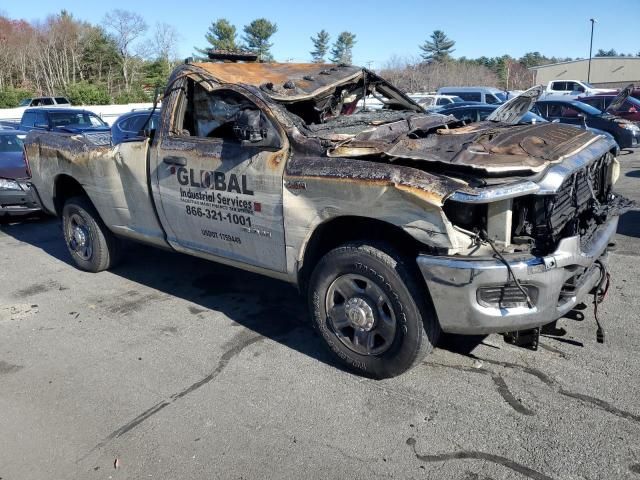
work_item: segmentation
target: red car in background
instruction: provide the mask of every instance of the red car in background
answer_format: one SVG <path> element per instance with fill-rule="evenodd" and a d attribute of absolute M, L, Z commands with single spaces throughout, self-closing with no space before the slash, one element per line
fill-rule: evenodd
<path fill-rule="evenodd" d="M 620 104 L 612 105 L 612 101 L 616 98 L 617 94 L 604 94 L 577 98 L 581 102 L 586 103 L 600 110 L 605 111 L 614 115 L 631 121 L 640 123 L 640 100 L 630 95 L 626 100 Z M 633 90 L 636 92 L 640 95 L 640 90 Z"/>

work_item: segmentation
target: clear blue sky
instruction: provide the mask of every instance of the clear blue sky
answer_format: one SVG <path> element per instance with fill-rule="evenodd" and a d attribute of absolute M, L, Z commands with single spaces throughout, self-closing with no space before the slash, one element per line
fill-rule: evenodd
<path fill-rule="evenodd" d="M 309 37 L 323 28 L 330 32 L 333 41 L 342 30 L 352 31 L 358 37 L 354 52 L 354 63 L 362 65 L 372 60 L 374 69 L 380 67 L 393 55 L 414 56 L 419 54 L 419 47 L 434 29 L 441 29 L 456 42 L 454 56 L 478 57 L 508 54 L 516 58 L 529 51 L 538 51 L 548 56 L 567 57 L 588 57 L 590 17 L 597 18 L 593 50 L 614 48 L 619 52 L 636 54 L 640 49 L 637 14 L 640 0 L 580 0 L 576 2 L 551 0 L 510 1 L 488 0 L 481 2 L 470 0 L 439 1 L 423 0 L 390 1 L 324 0 L 313 2 L 295 1 L 243 0 L 228 1 L 182 0 L 173 3 L 162 0 L 111 0 L 105 1 L 79 0 L 3 0 L 0 4 L 0 13 L 13 18 L 40 20 L 65 8 L 78 18 L 99 24 L 107 10 L 118 8 L 131 10 L 141 14 L 150 26 L 158 22 L 166 22 L 176 27 L 180 34 L 179 54 L 181 58 L 192 55 L 194 46 L 205 46 L 204 34 L 213 20 L 224 17 L 237 26 L 238 30 L 255 18 L 264 17 L 277 23 L 278 31 L 272 38 L 274 45 L 272 51 L 277 60 L 308 61 L 312 46 Z"/>

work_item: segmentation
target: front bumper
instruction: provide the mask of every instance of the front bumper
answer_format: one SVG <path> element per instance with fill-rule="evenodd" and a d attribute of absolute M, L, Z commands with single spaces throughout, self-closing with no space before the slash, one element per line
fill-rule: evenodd
<path fill-rule="evenodd" d="M 27 183 L 22 181 L 18 181 L 18 185 L 22 188 L 19 190 L 8 190 L 0 189 L 0 217 L 5 216 L 16 216 L 32 214 L 41 210 L 33 198 L 31 189 Z"/>
<path fill-rule="evenodd" d="M 501 261 L 491 257 L 445 257 L 418 255 L 417 262 L 428 288 L 442 328 L 445 332 L 463 334 L 483 334 L 513 331 L 532 328 L 550 323 L 567 313 L 591 291 L 600 279 L 600 269 L 593 266 L 596 259 L 606 263 L 607 246 L 617 230 L 618 216 L 613 216 L 595 231 L 588 245 L 588 251 L 582 251 L 579 236 L 562 239 L 554 253 L 543 257 L 504 255 L 521 284 L 537 288 L 537 295 L 531 308 L 523 305 L 504 309 L 478 302 L 478 289 L 499 286 L 511 283 L 507 268 Z M 573 282 L 572 288 L 567 295 L 566 285 Z"/>

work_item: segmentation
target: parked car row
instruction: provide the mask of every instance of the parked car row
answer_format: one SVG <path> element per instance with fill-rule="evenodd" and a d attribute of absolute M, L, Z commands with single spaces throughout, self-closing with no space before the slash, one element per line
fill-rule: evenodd
<path fill-rule="evenodd" d="M 111 128 L 95 113 L 79 108 L 65 108 L 61 106 L 53 107 L 28 108 L 24 111 L 20 124 L 6 123 L 0 126 L 0 222 L 17 217 L 23 217 L 40 211 L 32 197 L 28 182 L 30 175 L 29 167 L 24 153 L 23 142 L 30 131 L 45 131 L 62 133 L 81 134 L 95 145 L 115 145 L 120 143 L 139 139 L 145 135 L 144 130 L 155 130 L 159 117 L 159 111 L 141 110 L 133 111 L 120 116 Z"/>
<path fill-rule="evenodd" d="M 631 96 L 636 91 L 630 86 L 616 94 L 606 93 L 574 99 L 573 97 L 559 98 L 544 97 L 533 105 L 531 112 L 522 119 L 520 123 L 534 123 L 542 121 L 550 121 L 579 126 L 610 134 L 622 149 L 640 147 L 640 100 Z M 468 123 L 486 120 L 491 113 L 498 105 L 479 102 L 459 102 L 434 110 L 441 114 L 450 114 L 463 121 Z M 440 89 L 449 93 L 453 88 Z M 467 89 L 473 90 L 474 86 Z"/>

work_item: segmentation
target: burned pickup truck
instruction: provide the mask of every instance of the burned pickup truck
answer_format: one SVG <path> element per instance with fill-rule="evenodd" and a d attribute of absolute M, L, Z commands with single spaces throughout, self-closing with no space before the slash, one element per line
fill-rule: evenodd
<path fill-rule="evenodd" d="M 372 71 L 345 65 L 200 62 L 178 65 L 166 86 L 158 129 L 112 147 L 95 144 L 79 135 L 30 132 L 25 145 L 41 207 L 62 217 L 64 238 L 77 267 L 94 273 L 114 266 L 125 238 L 182 252 L 290 282 L 307 294 L 312 322 L 336 358 L 360 373 L 380 378 L 397 375 L 414 366 L 434 346 L 441 331 L 468 334 L 518 331 L 549 324 L 570 310 L 605 279 L 607 249 L 624 202 L 611 190 L 620 172 L 615 141 L 571 126 L 555 124 L 517 125 L 517 104 L 500 109 L 489 120 L 466 126 L 452 117 L 426 114 L 420 106 Z M 373 97 L 384 103 L 384 109 L 368 112 L 365 102 Z"/>

